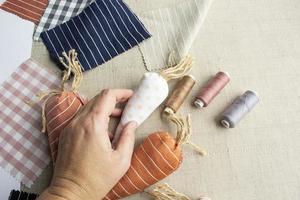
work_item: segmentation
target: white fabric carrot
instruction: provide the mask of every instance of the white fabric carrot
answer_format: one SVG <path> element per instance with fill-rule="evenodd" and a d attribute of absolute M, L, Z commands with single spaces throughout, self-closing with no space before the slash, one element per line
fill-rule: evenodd
<path fill-rule="evenodd" d="M 167 81 L 183 77 L 190 70 L 192 66 L 193 60 L 190 55 L 187 55 L 175 66 L 164 70 L 158 73 L 152 72 L 145 73 L 138 87 L 128 102 L 125 108 L 119 124 L 116 131 L 113 141 L 113 147 L 116 144 L 120 136 L 121 131 L 126 124 L 131 121 L 134 121 L 138 123 L 138 125 L 142 124 L 150 115 L 166 98 L 168 96 L 169 90 Z"/>

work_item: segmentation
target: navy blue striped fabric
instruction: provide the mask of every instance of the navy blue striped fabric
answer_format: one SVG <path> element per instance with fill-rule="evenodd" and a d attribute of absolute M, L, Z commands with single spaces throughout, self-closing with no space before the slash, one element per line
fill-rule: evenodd
<path fill-rule="evenodd" d="M 67 52 L 72 49 L 75 49 L 78 53 L 78 59 L 81 65 L 83 71 L 91 69 L 106 62 L 107 61 L 133 47 L 151 36 L 150 34 L 138 18 L 122 0 L 97 0 L 81 12 L 81 13 L 65 23 L 62 24 L 41 34 L 43 41 L 50 53 L 50 55 L 55 61 L 59 63 L 59 56 L 61 56 L 63 52 Z"/>

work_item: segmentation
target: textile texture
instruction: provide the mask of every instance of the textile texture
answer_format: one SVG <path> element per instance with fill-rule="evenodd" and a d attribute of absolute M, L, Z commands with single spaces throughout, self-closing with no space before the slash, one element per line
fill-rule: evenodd
<path fill-rule="evenodd" d="M 184 160 L 179 169 L 162 181 L 193 199 L 198 199 L 201 194 L 208 196 L 214 200 L 300 200 L 300 125 L 300 106 L 299 102 L 300 90 L 300 55 L 300 9 L 298 0 L 272 0 L 256 1 L 246 0 L 244 1 L 213 1 L 207 16 L 192 46 L 190 53 L 195 59 L 194 67 L 190 73 L 197 81 L 191 92 L 179 110 L 183 115 L 191 114 L 192 135 L 190 139 L 196 143 L 200 143 L 209 154 L 202 158 L 184 146 Z M 104 88 L 137 88 L 145 71 L 138 48 L 121 55 L 90 72 L 85 73 L 79 92 L 90 98 L 98 94 Z M 236 128 L 226 129 L 220 126 L 217 118 L 234 99 L 250 88 L 258 92 L 261 100 L 259 104 L 250 112 Z M 213 101 L 206 108 L 199 110 L 192 105 L 201 87 L 220 70 L 228 72 L 232 80 Z M 138 128 L 135 135 L 136 139 L 135 145 L 139 145 L 148 134 L 158 130 L 168 130 L 172 135 L 174 127 L 161 118 L 162 105 Z M 140 14 L 161 9 L 173 7 L 187 0 L 125 0 L 144 22 Z M 50 69 L 56 69 L 56 65 L 50 61 L 48 52 L 42 43 L 34 43 L 32 56 Z M 29 191 L 34 192 L 41 192 L 48 186 L 52 171 L 50 166 L 37 181 Z M 126 198 L 126 200 L 147 200 L 152 198 L 144 193 L 139 193 Z M 169 85 L 171 92 L 177 81 L 170 81 Z M 119 121 L 112 119 L 112 129 Z"/>
<path fill-rule="evenodd" d="M 84 8 L 90 4 L 94 0 L 49 0 L 49 4 L 44 13 L 38 25 L 34 34 L 34 40 L 39 40 L 40 36 L 40 34 L 44 31 L 55 27 L 55 26 L 67 21 L 74 16 L 75 16 L 81 12 Z"/>
<path fill-rule="evenodd" d="M 173 172 L 178 169 L 182 161 L 182 154 L 180 146 L 176 146 L 176 141 L 166 132 L 158 132 L 151 134 L 145 138 L 141 145 L 137 147 L 134 151 L 131 162 L 130 168 L 117 184 L 113 188 L 106 196 L 103 200 L 114 200 L 123 198 L 136 193 L 144 191 L 144 189 L 165 178 Z"/>
<path fill-rule="evenodd" d="M 29 59 L 20 66 L 11 76 L 7 81 L 3 82 L 0 88 L 0 116 L 0 166 L 6 170 L 19 181 L 23 183 L 27 186 L 31 186 L 35 179 L 40 175 L 42 171 L 49 163 L 50 159 L 46 135 L 41 133 L 41 106 L 37 104 L 32 105 L 27 103 L 36 95 L 40 92 L 59 87 L 60 81 L 57 76 L 42 68 L 33 60 Z"/>
<path fill-rule="evenodd" d="M 150 41 L 141 44 L 140 48 L 143 55 L 145 64 L 148 71 L 153 71 L 164 68 L 177 63 L 188 53 L 198 33 L 210 7 L 212 0 L 188 0 L 172 6 L 140 13 L 140 18 L 148 29 L 154 36 L 148 40 Z"/>
<path fill-rule="evenodd" d="M 125 107 L 119 124 L 116 131 L 114 138 L 113 143 L 116 143 L 119 139 L 121 132 L 126 124 L 132 121 L 136 121 L 138 125 L 141 125 L 155 110 L 164 100 L 168 95 L 169 90 L 167 81 L 161 76 L 157 73 L 145 73 L 139 85 L 135 91 L 133 95 L 129 100 Z"/>
<path fill-rule="evenodd" d="M 77 93 L 73 92 L 61 92 L 63 93 L 50 97 L 45 105 L 46 125 L 47 129 L 46 129 L 48 137 L 50 148 L 53 163 L 55 163 L 56 158 L 58 149 L 59 137 L 61 132 L 68 124 L 73 118 L 85 102 Z"/>
<path fill-rule="evenodd" d="M 38 24 L 48 4 L 48 0 L 7 0 L 2 4 L 1 3 L 0 8 L 6 11 L 14 14 L 22 18 L 33 22 L 36 24 Z"/>
<path fill-rule="evenodd" d="M 83 71 L 91 69 L 106 62 L 116 56 L 130 49 L 151 36 L 136 16 L 122 0 L 97 0 L 85 9 L 78 15 L 69 21 L 58 26 L 48 31 L 45 31 L 41 36 L 53 59 L 54 59 L 57 63 L 62 52 L 67 52 L 72 49 L 76 49 L 78 53 L 78 59 L 81 65 Z"/>

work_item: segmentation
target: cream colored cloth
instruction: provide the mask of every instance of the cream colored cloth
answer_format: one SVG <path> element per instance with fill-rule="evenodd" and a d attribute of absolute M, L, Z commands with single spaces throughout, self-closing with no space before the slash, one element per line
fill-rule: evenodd
<path fill-rule="evenodd" d="M 202 158 L 188 148 L 183 147 L 184 155 L 184 161 L 179 170 L 163 181 L 194 199 L 202 194 L 208 196 L 213 200 L 300 200 L 300 194 L 300 83 L 300 23 L 300 9 L 298 0 L 266 0 L 262 1 L 245 0 L 241 1 L 214 1 L 196 39 L 193 44 L 190 53 L 196 58 L 192 74 L 198 81 L 179 111 L 183 114 L 191 113 L 193 134 L 191 140 L 206 149 L 209 154 Z M 88 97 L 92 97 L 105 88 L 136 88 L 145 71 L 139 51 L 135 48 L 117 57 L 101 67 L 85 73 L 80 92 Z M 216 121 L 217 117 L 236 96 L 241 94 L 248 89 L 258 91 L 261 101 L 251 112 L 235 129 L 225 129 L 218 125 Z M 210 78 L 220 69 L 229 72 L 232 80 L 208 107 L 201 110 L 195 108 L 191 105 L 199 89 Z M 143 138 L 150 133 L 159 130 L 169 130 L 175 135 L 175 127 L 160 119 L 161 108 L 160 106 L 138 129 L 136 135 L 136 144 L 140 143 Z M 126 0 L 132 9 L 140 13 L 159 8 L 170 7 L 180 1 L 174 0 Z M 34 59 L 53 70 L 57 70 L 55 64 L 50 61 L 47 51 L 42 43 L 34 43 L 32 55 Z M 50 166 L 30 191 L 35 192 L 40 192 L 48 185 L 51 174 Z M 145 194 L 141 193 L 128 198 L 128 200 L 151 199 Z"/>
<path fill-rule="evenodd" d="M 140 48 L 143 55 L 146 67 L 149 71 L 158 70 L 177 63 L 187 54 L 191 47 L 206 16 L 212 0 L 187 0 L 168 7 L 141 13 L 140 18 L 152 35 L 149 41 L 140 44 Z"/>

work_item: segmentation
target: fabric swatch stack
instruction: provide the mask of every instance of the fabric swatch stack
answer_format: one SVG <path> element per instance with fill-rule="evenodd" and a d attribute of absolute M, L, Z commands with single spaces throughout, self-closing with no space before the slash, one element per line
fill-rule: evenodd
<path fill-rule="evenodd" d="M 208 11 L 211 0 L 190 0 L 174 6 L 157 10 L 135 14 L 123 0 L 7 0 L 0 5 L 0 26 L 8 28 L 0 34 L 0 43 L 5 45 L 0 46 L 0 66 L 6 69 L 4 75 L 0 75 L 0 166 L 6 170 L 19 181 L 30 187 L 45 168 L 51 162 L 48 140 L 45 134 L 41 134 L 41 104 L 32 104 L 33 97 L 42 92 L 59 88 L 60 78 L 58 74 L 47 70 L 30 57 L 32 41 L 43 42 L 49 51 L 50 56 L 60 69 L 64 71 L 64 66 L 60 65 L 59 59 L 63 53 L 75 49 L 78 54 L 78 60 L 83 72 L 90 70 L 107 62 L 118 55 L 138 46 L 148 71 L 160 69 L 170 64 L 169 56 L 172 51 L 172 61 L 176 63 L 187 54 Z M 15 48 L 16 52 L 7 52 L 8 46 Z M 24 38 L 18 35 L 21 30 Z M 19 23 L 18 27 L 9 27 Z M 2 16 L 7 18 L 9 20 L 2 20 Z"/>

